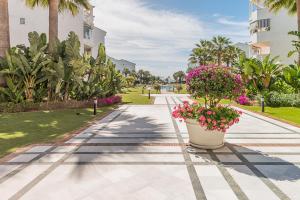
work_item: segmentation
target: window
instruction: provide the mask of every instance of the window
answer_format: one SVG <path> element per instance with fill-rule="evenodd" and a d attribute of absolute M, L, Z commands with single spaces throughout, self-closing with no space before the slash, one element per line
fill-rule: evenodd
<path fill-rule="evenodd" d="M 85 24 L 84 27 L 84 38 L 87 39 L 91 39 L 92 37 L 92 28 L 89 26 Z"/>
<path fill-rule="evenodd" d="M 271 23 L 270 19 L 262 19 L 260 20 L 254 21 L 254 22 L 250 24 L 250 28 L 251 34 L 263 31 L 269 31 L 271 28 Z"/>
<path fill-rule="evenodd" d="M 20 24 L 22 25 L 26 24 L 26 22 L 25 18 L 20 18 Z"/>

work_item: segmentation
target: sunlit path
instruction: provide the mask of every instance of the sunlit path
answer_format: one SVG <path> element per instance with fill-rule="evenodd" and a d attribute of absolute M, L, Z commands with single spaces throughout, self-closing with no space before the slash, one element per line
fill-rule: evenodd
<path fill-rule="evenodd" d="M 24 199 L 28 200 L 41 199 L 99 199 L 103 200 L 120 199 L 134 199 L 138 200 L 149 199 L 161 200 L 220 199 L 290 199 L 300 199 L 300 134 L 300 129 L 295 127 L 248 112 L 244 113 L 239 124 L 232 127 L 226 135 L 226 147 L 217 150 L 209 151 L 190 148 L 185 146 L 188 141 L 188 136 L 185 124 L 171 118 L 171 112 L 174 105 L 189 99 L 186 95 L 156 95 L 155 105 L 138 105 L 122 106 L 116 111 L 98 122 L 65 143 L 55 146 L 37 146 L 0 165 L 0 189 L 1 199 Z"/>

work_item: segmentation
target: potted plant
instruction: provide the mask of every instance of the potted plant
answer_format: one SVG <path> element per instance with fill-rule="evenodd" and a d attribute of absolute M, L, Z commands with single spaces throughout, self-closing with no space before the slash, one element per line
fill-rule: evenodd
<path fill-rule="evenodd" d="M 224 137 L 227 129 L 234 124 L 239 122 L 240 112 L 228 106 L 223 106 L 219 104 L 221 100 L 225 98 L 230 99 L 235 99 L 242 94 L 242 81 L 240 76 L 233 73 L 230 68 L 219 66 L 201 66 L 189 72 L 186 78 L 188 92 L 195 98 L 204 98 L 204 106 L 198 103 L 190 104 L 184 101 L 183 105 L 176 106 L 172 116 L 185 121 L 188 129 L 190 144 L 195 147 L 207 149 L 214 149 L 222 147 L 224 144 Z"/>

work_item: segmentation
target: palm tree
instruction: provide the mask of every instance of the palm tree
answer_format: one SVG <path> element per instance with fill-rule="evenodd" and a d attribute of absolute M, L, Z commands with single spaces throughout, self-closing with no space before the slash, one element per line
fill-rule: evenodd
<path fill-rule="evenodd" d="M 254 58 L 251 58 L 247 60 L 243 63 L 242 70 L 242 75 L 244 76 L 248 83 L 252 84 L 256 88 L 259 93 L 263 95 L 266 91 L 269 91 L 272 85 L 282 73 L 283 69 L 283 65 L 279 64 L 278 63 L 277 61 L 278 57 L 271 58 L 268 54 L 262 61 L 258 59 Z"/>
<path fill-rule="evenodd" d="M 214 45 L 214 52 L 217 57 L 217 61 L 218 65 L 221 65 L 222 63 L 222 58 L 224 54 L 225 50 L 231 43 L 230 39 L 222 36 L 216 36 L 218 37 L 213 37 L 212 42 Z"/>
<path fill-rule="evenodd" d="M 200 40 L 200 41 L 197 45 L 196 43 L 196 48 L 193 49 L 192 54 L 191 54 L 189 59 L 190 63 L 195 64 L 204 65 L 208 64 L 208 63 L 213 61 L 212 50 L 213 52 L 213 45 L 211 41 L 205 40 Z"/>
<path fill-rule="evenodd" d="M 9 25 L 9 21 L 8 4 L 8 0 L 0 0 L 0 38 L 0 57 L 4 57 L 6 51 L 10 46 L 10 42 Z M 1 76 L 0 78 L 1 80 Z"/>
<path fill-rule="evenodd" d="M 285 82 L 294 88 L 295 88 L 296 92 L 299 93 L 300 93 L 300 66 L 298 65 L 291 65 L 285 69 L 283 73 Z"/>
<path fill-rule="evenodd" d="M 226 49 L 225 47 L 224 54 L 222 60 L 225 63 L 227 67 L 232 66 L 237 62 L 242 54 L 244 54 L 246 53 L 242 50 L 232 45 L 229 45 Z"/>
<path fill-rule="evenodd" d="M 48 7 L 49 9 L 49 49 L 51 53 L 53 51 L 56 38 L 58 38 L 58 13 L 63 11 L 65 10 L 69 10 L 74 16 L 79 13 L 80 7 L 81 6 L 82 6 L 87 9 L 90 9 L 90 5 L 88 0 L 26 0 L 26 5 L 32 8 L 36 7 L 37 6 Z"/>

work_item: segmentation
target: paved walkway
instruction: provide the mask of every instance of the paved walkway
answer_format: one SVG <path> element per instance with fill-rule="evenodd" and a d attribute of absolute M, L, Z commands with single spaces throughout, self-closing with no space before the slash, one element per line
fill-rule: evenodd
<path fill-rule="evenodd" d="M 226 137 L 227 144 L 224 148 L 213 151 L 200 150 L 189 148 L 184 145 L 188 140 L 187 132 L 184 124 L 172 119 L 170 114 L 173 106 L 189 98 L 184 95 L 156 95 L 155 105 L 135 106 L 121 106 L 118 110 L 84 131 L 61 146 L 37 146 L 7 162 L 0 166 L 0 199 L 49 200 L 47 199 L 64 200 L 72 199 L 97 200 L 187 200 L 202 199 L 229 200 L 238 199 L 245 200 L 300 199 L 300 129 L 295 127 L 248 112 L 243 115 L 240 123 L 231 128 Z"/>

